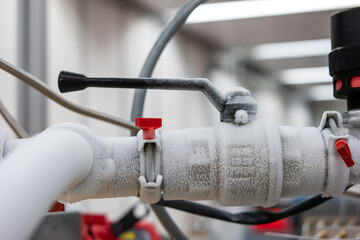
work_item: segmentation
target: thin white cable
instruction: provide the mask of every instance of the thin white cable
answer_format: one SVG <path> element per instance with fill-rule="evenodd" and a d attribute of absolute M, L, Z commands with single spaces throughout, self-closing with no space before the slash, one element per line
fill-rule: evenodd
<path fill-rule="evenodd" d="M 34 76 L 19 67 L 13 65 L 5 61 L 4 59 L 0 58 L 0 68 L 24 82 L 37 90 L 43 94 L 57 103 L 70 110 L 86 116 L 90 117 L 110 123 L 117 125 L 124 128 L 137 131 L 138 129 L 132 122 L 109 115 L 80 105 L 71 102 L 53 90 L 46 84 Z"/>
<path fill-rule="evenodd" d="M 2 102 L 0 99 L 0 113 L 3 117 L 10 127 L 14 132 L 17 136 L 19 138 L 28 138 L 29 136 L 25 130 L 22 127 L 13 117 Z"/>

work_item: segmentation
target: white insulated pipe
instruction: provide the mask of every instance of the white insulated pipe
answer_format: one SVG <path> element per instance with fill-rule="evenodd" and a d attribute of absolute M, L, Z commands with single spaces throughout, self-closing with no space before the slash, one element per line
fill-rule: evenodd
<path fill-rule="evenodd" d="M 270 121 L 262 120 L 254 120 L 249 123 L 241 126 L 233 124 L 221 123 L 213 127 L 172 131 L 165 131 L 161 133 L 161 166 L 159 171 L 163 177 L 162 188 L 164 200 L 178 199 L 197 200 L 216 200 L 223 205 L 272 206 L 276 204 L 281 197 L 310 196 L 323 192 L 329 176 L 328 171 L 328 161 L 342 161 L 339 156 L 329 156 L 327 150 L 324 137 L 320 130 L 314 127 L 307 127 L 299 128 L 284 126 L 278 127 Z M 114 172 L 108 181 L 98 184 L 100 179 L 86 180 L 60 198 L 65 201 L 74 202 L 90 198 L 101 198 L 135 196 L 139 195 L 140 185 L 138 180 L 140 172 L 139 138 L 134 137 L 120 138 L 99 138 L 91 131 L 83 126 L 71 124 L 62 124 L 54 128 L 67 128 L 77 132 L 86 139 L 95 143 L 93 148 L 95 159 L 112 159 L 114 166 Z M 339 188 L 345 189 L 346 185 Z"/>
<path fill-rule="evenodd" d="M 275 205 L 281 197 L 309 196 L 322 193 L 326 196 L 339 196 L 348 184 L 360 183 L 360 154 L 359 150 L 360 142 L 359 137 L 355 137 L 350 134 L 349 143 L 356 164 L 349 171 L 339 155 L 327 146 L 335 147 L 328 143 L 328 139 L 320 129 L 313 127 L 303 127 L 277 126 L 270 121 L 256 119 L 244 125 L 221 123 L 213 127 L 162 132 L 160 137 L 161 147 L 161 164 L 159 172 L 163 177 L 161 188 L 165 200 L 177 199 L 198 200 L 216 200 L 223 205 L 270 206 Z M 112 138 L 104 138 L 96 136 L 92 131 L 78 124 L 61 124 L 51 128 L 50 131 L 58 129 L 68 129 L 81 135 L 89 144 L 93 152 L 94 164 L 88 177 L 80 183 L 62 194 L 60 199 L 67 202 L 75 202 L 86 199 L 95 198 L 107 198 L 133 196 L 138 196 L 140 189 L 139 179 L 140 173 L 140 163 L 139 142 L 142 138 L 134 137 Z M 17 148 L 17 142 L 9 141 L 5 145 L 5 155 Z M 360 136 L 354 129 L 351 133 Z"/>
<path fill-rule="evenodd" d="M 230 206 L 262 206 L 267 207 L 275 205 L 281 197 L 290 197 L 302 195 L 314 195 L 323 191 L 326 177 L 326 152 L 324 140 L 320 131 L 313 127 L 302 128 L 286 127 L 278 127 L 270 121 L 262 120 L 255 120 L 243 126 L 222 123 L 212 128 L 190 129 L 179 131 L 171 131 L 162 133 L 163 187 L 163 196 L 165 200 L 185 199 L 190 200 L 217 200 L 220 204 Z"/>
<path fill-rule="evenodd" d="M 93 153 L 86 140 L 78 134 L 72 131 L 55 129 L 43 132 L 39 135 L 22 142 L 0 162 L 0 239 L 28 239 L 44 214 L 63 191 L 74 186 L 83 180 L 88 174 L 92 166 L 93 158 Z"/>

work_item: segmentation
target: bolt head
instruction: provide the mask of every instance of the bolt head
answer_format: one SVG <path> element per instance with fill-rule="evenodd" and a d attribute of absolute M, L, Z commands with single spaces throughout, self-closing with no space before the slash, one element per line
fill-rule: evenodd
<path fill-rule="evenodd" d="M 248 113 L 244 110 L 238 110 L 235 112 L 234 119 L 235 123 L 240 124 L 244 124 L 248 123 L 249 119 Z"/>

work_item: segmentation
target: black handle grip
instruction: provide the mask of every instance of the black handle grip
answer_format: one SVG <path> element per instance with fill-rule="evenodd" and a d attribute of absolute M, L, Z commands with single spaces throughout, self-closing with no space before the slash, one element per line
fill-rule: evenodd
<path fill-rule="evenodd" d="M 87 78 L 85 75 L 69 72 L 65 71 L 61 71 L 58 78 L 58 86 L 61 93 L 63 93 L 75 91 L 84 90 L 87 86 L 86 84 Z"/>

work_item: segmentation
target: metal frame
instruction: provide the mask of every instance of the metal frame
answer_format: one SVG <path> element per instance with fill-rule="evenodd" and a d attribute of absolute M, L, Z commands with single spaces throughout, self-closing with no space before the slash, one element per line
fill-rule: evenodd
<path fill-rule="evenodd" d="M 19 65 L 24 69 L 42 80 L 47 78 L 47 66 L 46 21 L 47 19 L 46 14 L 47 0 L 19 0 Z M 19 122 L 30 135 L 43 131 L 47 125 L 46 98 L 25 84 L 21 83 L 18 88 L 19 90 L 18 104 L 19 118 Z"/>

